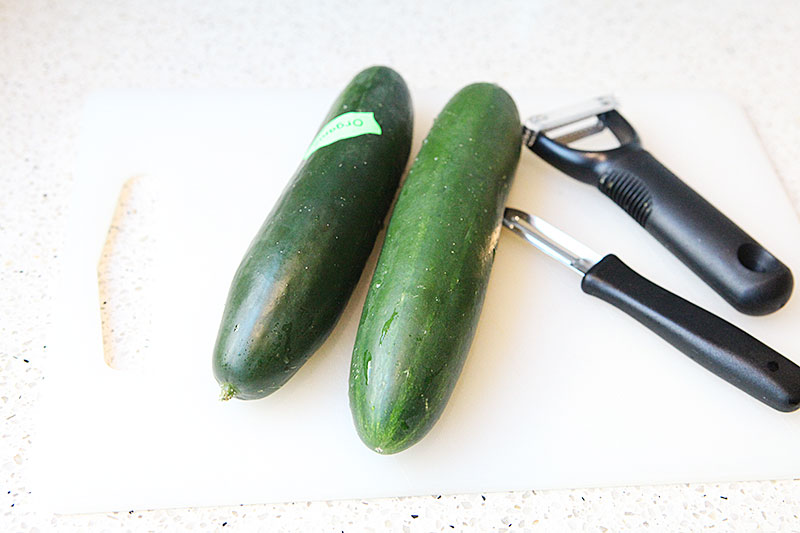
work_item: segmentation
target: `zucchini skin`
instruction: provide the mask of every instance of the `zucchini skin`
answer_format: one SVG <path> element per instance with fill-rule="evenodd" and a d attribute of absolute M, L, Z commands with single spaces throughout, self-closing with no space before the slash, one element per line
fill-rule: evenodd
<path fill-rule="evenodd" d="M 497 85 L 483 83 L 466 86 L 452 98 L 438 116 L 404 182 L 387 229 L 387 233 L 364 306 L 352 357 L 349 384 L 350 407 L 358 434 L 366 446 L 383 455 L 399 452 L 419 441 L 430 430 L 445 408 L 465 361 L 476 328 L 500 232 L 503 210 L 521 151 L 521 128 L 517 108 L 511 97 Z"/>
<path fill-rule="evenodd" d="M 322 124 L 348 112 L 372 112 L 381 129 L 381 135 L 369 134 L 343 139 L 318 149 L 302 162 L 251 243 L 232 281 L 213 353 L 213 372 L 222 389 L 222 398 L 257 399 L 269 395 L 283 385 L 322 344 L 334 327 L 359 279 L 394 196 L 409 156 L 413 121 L 410 95 L 404 80 L 391 68 L 376 66 L 360 72 L 341 93 Z"/>

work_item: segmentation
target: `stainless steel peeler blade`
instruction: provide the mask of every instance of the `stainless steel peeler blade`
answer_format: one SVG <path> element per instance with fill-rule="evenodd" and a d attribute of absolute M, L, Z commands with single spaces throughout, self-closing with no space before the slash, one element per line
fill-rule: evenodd
<path fill-rule="evenodd" d="M 606 126 L 596 119 L 596 116 L 609 111 L 617 107 L 617 99 L 612 95 L 603 95 L 590 100 L 545 113 L 534 115 L 528 118 L 523 125 L 527 136 L 532 138 L 541 133 L 553 131 L 582 121 L 586 119 L 595 119 L 591 125 L 578 128 L 577 132 L 563 132 L 553 137 L 562 142 L 571 142 L 600 131 Z"/>
<path fill-rule="evenodd" d="M 582 275 L 586 274 L 590 268 L 600 260 L 602 256 L 540 218 L 519 210 L 511 208 L 506 208 L 503 220 L 504 226 L 522 237 L 547 255 Z"/>

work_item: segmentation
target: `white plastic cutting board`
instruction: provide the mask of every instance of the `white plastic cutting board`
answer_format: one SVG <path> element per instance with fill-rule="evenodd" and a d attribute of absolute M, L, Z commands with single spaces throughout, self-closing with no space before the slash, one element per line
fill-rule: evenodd
<path fill-rule="evenodd" d="M 63 297 L 57 310 L 34 462 L 37 496 L 44 507 L 60 512 L 71 512 L 567 487 L 800 477 L 800 414 L 776 413 L 706 371 L 626 316 L 581 292 L 577 276 L 504 230 L 473 348 L 444 416 L 419 445 L 394 456 L 379 456 L 361 444 L 352 425 L 346 396 L 350 352 L 375 253 L 341 321 L 326 344 L 281 391 L 261 401 L 220 403 L 210 368 L 211 351 L 228 285 L 246 246 L 294 170 L 337 91 L 246 91 L 150 92 L 123 91 L 100 94 L 89 101 L 84 118 L 67 249 Z M 733 103 L 715 94 L 620 92 L 621 111 L 639 131 L 647 149 L 800 274 L 800 224 L 743 112 Z M 788 356 L 800 361 L 800 304 L 796 295 L 780 313 L 758 319 L 737 314 L 599 191 L 558 173 L 525 149 L 508 204 L 535 213 L 602 253 L 614 252 L 643 275 L 737 324 Z M 157 326 L 148 339 L 159 360 L 156 371 L 140 374 L 110 369 L 103 361 L 96 268 L 120 188 L 126 179 L 143 173 L 160 180 L 158 277 L 158 301 L 150 311 Z M 414 93 L 416 114 L 414 153 L 450 93 Z M 523 116 L 592 95 L 512 90 Z"/>

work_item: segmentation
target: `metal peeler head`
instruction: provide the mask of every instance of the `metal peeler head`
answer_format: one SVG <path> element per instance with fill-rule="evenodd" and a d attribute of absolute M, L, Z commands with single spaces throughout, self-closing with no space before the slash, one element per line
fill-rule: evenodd
<path fill-rule="evenodd" d="M 597 96 L 590 100 L 545 113 L 534 115 L 527 119 L 523 125 L 524 143 L 531 148 L 537 137 L 542 135 L 559 144 L 567 145 L 600 132 L 608 128 L 622 145 L 637 141 L 636 134 L 632 127 L 617 113 L 618 100 L 612 95 Z"/>
<path fill-rule="evenodd" d="M 570 125 L 585 119 L 591 118 L 616 108 L 617 106 L 617 99 L 612 95 L 603 95 L 581 103 L 572 105 L 545 113 L 534 115 L 527 119 L 523 126 L 534 134 L 546 132 Z"/>
<path fill-rule="evenodd" d="M 535 115 L 526 120 L 523 125 L 523 143 L 529 148 L 557 168 L 582 181 L 596 184 L 598 177 L 597 165 L 602 165 L 612 154 L 641 148 L 637 133 L 616 109 L 618 102 L 612 94 L 594 98 L 588 101 L 549 112 Z M 604 131 L 609 130 L 617 142 L 611 142 L 612 146 L 601 149 L 583 150 L 569 144 L 576 142 Z"/>

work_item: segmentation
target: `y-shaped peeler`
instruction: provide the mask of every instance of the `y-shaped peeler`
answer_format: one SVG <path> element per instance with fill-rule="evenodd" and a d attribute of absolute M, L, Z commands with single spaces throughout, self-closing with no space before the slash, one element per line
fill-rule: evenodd
<path fill-rule="evenodd" d="M 523 126 L 523 142 L 534 152 L 563 172 L 583 182 L 594 185 L 616 203 L 734 307 L 740 312 L 752 315 L 763 315 L 778 310 L 789 300 L 793 287 L 792 272 L 778 259 L 643 149 L 636 131 L 616 109 L 617 103 L 613 96 L 603 96 L 582 104 L 554 112 L 532 116 Z M 606 129 L 610 130 L 619 142 L 618 147 L 600 151 L 579 150 L 568 145 Z"/>

